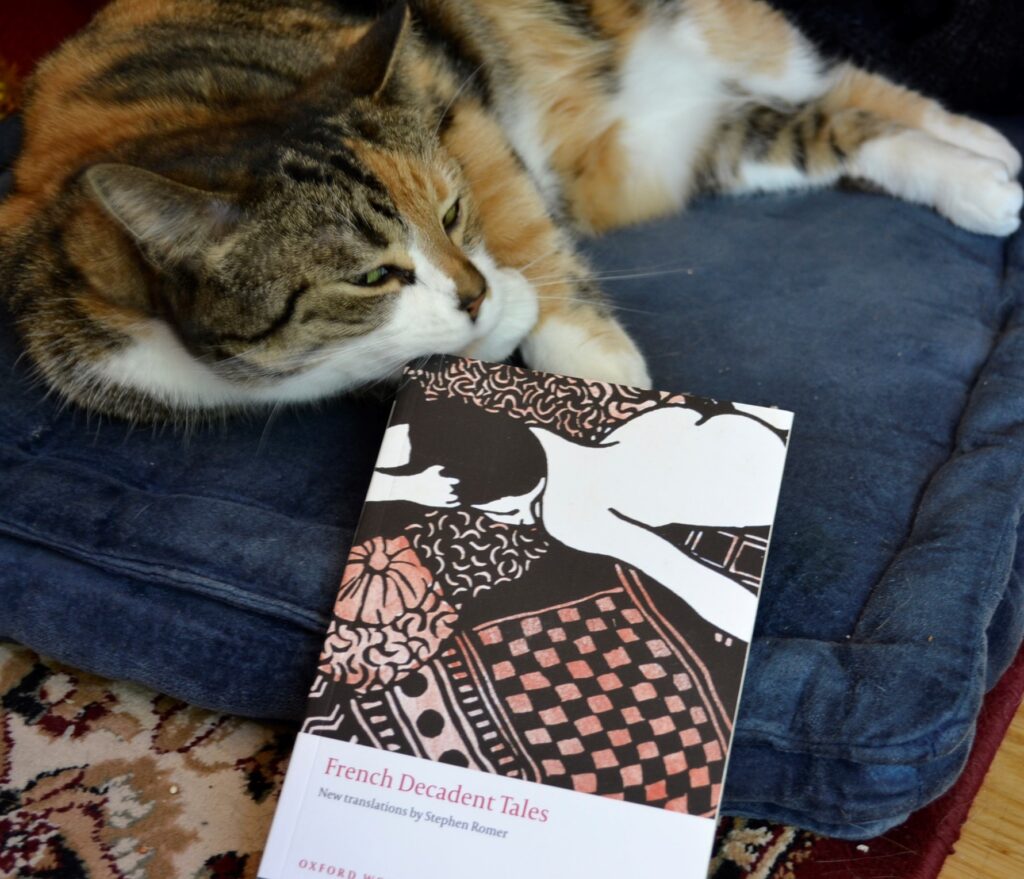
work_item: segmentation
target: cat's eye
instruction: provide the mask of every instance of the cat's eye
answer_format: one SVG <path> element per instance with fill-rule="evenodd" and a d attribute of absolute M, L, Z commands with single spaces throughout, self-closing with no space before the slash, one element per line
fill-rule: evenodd
<path fill-rule="evenodd" d="M 415 275 L 412 270 L 407 269 L 394 265 L 382 265 L 349 280 L 350 284 L 363 287 L 379 287 L 389 282 L 396 281 L 403 285 L 415 284 Z"/>
<path fill-rule="evenodd" d="M 360 286 L 376 286 L 388 280 L 391 275 L 391 270 L 386 266 L 380 266 L 362 275 L 355 279 L 354 283 Z"/>
<path fill-rule="evenodd" d="M 447 210 L 442 220 L 445 230 L 450 232 L 457 222 L 460 215 L 460 200 L 456 200 Z"/>

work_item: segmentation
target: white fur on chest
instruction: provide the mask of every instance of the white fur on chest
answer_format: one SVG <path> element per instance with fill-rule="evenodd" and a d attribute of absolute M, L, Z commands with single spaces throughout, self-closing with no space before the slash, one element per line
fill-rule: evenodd
<path fill-rule="evenodd" d="M 612 118 L 622 124 L 621 142 L 628 154 L 629 173 L 638 185 L 654 185 L 666 188 L 675 200 L 685 197 L 699 156 L 706 146 L 721 115 L 732 99 L 726 86 L 728 70 L 711 56 L 702 37 L 693 23 L 683 18 L 666 27 L 653 25 L 639 34 L 631 46 L 620 73 L 620 90 L 609 106 Z"/>
<path fill-rule="evenodd" d="M 791 45 L 782 50 L 785 60 L 773 72 L 758 72 L 743 60 L 726 61 L 714 53 L 698 19 L 683 16 L 672 21 L 656 19 L 633 39 L 619 73 L 619 89 L 608 105 L 606 123 L 620 124 L 620 141 L 627 155 L 626 175 L 638 190 L 653 188 L 665 191 L 673 201 L 681 203 L 687 195 L 701 154 L 713 146 L 714 133 L 724 117 L 754 103 L 794 105 L 824 94 L 835 76 L 825 73 L 815 50 L 795 31 L 790 34 Z M 760 189 L 762 181 L 748 181 L 751 189 Z"/>
<path fill-rule="evenodd" d="M 533 100 L 525 95 L 507 96 L 499 113 L 502 128 L 511 145 L 528 170 L 536 187 L 548 203 L 555 202 L 560 188 L 558 179 L 550 164 L 551 150 L 545 142 L 542 132 L 540 113 Z"/>

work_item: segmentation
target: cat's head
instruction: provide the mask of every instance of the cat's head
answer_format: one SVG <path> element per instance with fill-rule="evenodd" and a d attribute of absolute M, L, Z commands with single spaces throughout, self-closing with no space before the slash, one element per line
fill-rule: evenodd
<path fill-rule="evenodd" d="M 436 121 L 407 97 L 395 71 L 408 17 L 398 6 L 352 45 L 335 76 L 344 88 L 337 107 L 324 107 L 322 95 L 299 96 L 310 104 L 282 117 L 278 136 L 238 186 L 226 192 L 197 187 L 133 165 L 101 163 L 84 172 L 88 191 L 131 237 L 151 270 L 151 315 L 130 331 L 133 341 L 103 362 L 104 377 L 174 405 L 203 407 L 245 402 L 309 399 L 392 375 L 407 361 L 431 353 L 470 353 L 485 340 L 489 357 L 509 354 L 533 320 L 527 287 L 515 273 L 497 268 L 485 249 L 474 204 L 461 168 L 441 147 Z"/>

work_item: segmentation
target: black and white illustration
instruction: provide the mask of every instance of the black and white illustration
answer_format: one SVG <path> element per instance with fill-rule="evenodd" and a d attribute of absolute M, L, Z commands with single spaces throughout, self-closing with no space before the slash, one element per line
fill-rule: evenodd
<path fill-rule="evenodd" d="M 789 413 L 668 393 L 644 391 L 455 358 L 438 358 L 409 371 L 387 431 L 314 685 L 306 731 L 505 775 L 705 816 L 716 809 L 788 439 Z"/>

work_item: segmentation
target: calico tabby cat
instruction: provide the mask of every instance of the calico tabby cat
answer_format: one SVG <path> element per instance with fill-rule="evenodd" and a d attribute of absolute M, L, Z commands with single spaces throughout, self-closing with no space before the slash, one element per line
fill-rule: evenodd
<path fill-rule="evenodd" d="M 739 193 L 825 185 L 847 175 L 936 210 L 979 234 L 1008 235 L 1020 224 L 1019 155 L 999 133 L 872 74 L 822 59 L 804 37 L 760 0 L 414 0 L 382 10 L 323 0 L 117 0 L 37 69 L 25 113 L 26 136 L 12 195 L 0 207 L 0 261 L 4 289 L 31 357 L 51 387 L 85 407 L 134 419 L 172 419 L 259 403 L 317 398 L 387 376 L 416 356 L 446 351 L 499 360 L 518 347 L 532 367 L 643 386 L 649 382 L 642 356 L 610 312 L 573 245 L 569 227 L 597 231 L 675 211 L 696 191 Z"/>

